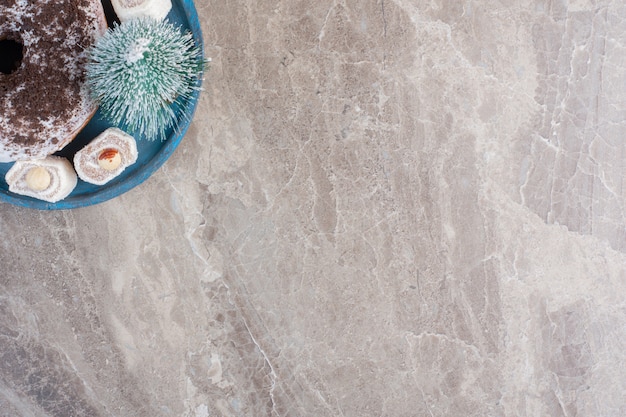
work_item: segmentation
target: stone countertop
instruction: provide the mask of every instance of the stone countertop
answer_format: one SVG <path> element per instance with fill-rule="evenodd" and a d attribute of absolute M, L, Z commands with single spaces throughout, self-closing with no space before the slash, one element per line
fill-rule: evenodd
<path fill-rule="evenodd" d="M 517 2 L 420 0 L 342 1 L 197 0 L 210 66 L 196 117 L 186 137 L 169 161 L 144 184 L 116 199 L 97 206 L 61 212 L 40 212 L 0 203 L 0 416 L 234 417 L 341 416 L 588 416 L 623 417 L 626 413 L 626 210 L 626 6 L 619 0 L 577 1 L 526 0 Z"/>

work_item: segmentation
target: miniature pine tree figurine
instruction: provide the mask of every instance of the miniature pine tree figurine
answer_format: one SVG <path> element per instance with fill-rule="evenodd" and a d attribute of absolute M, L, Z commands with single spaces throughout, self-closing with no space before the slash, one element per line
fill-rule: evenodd
<path fill-rule="evenodd" d="M 139 18 L 127 21 L 108 30 L 89 51 L 89 61 L 86 67 L 86 78 L 92 97 L 99 103 L 102 115 L 117 126 L 152 140 L 158 136 L 163 140 L 167 129 L 172 126 L 176 127 L 179 115 L 176 109 L 184 108 L 185 104 L 198 88 L 198 83 L 208 62 L 202 58 L 202 51 L 194 45 L 193 35 L 189 32 L 183 32 L 171 23 L 147 18 Z"/>

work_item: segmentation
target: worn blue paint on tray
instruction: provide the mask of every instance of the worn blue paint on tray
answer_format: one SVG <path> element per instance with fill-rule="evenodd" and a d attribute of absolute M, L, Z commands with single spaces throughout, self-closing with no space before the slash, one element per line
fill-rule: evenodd
<path fill-rule="evenodd" d="M 124 170 L 121 175 L 103 186 L 97 186 L 79 180 L 77 186 L 68 197 L 58 203 L 51 203 L 12 193 L 8 191 L 8 186 L 4 179 L 6 173 L 13 163 L 0 163 L 0 200 L 9 203 L 20 206 L 44 210 L 72 209 L 97 204 L 119 196 L 145 181 L 170 157 L 185 135 L 197 106 L 199 91 L 197 91 L 189 102 L 186 108 L 182 109 L 177 128 L 168 130 L 166 141 L 141 139 L 137 139 L 138 157 L 137 162 Z M 197 44 L 203 49 L 203 43 L 199 19 L 192 0 L 172 0 L 172 9 L 166 19 L 185 30 L 191 31 Z M 101 118 L 101 113 L 97 112 L 90 122 L 69 145 L 57 154 L 72 159 L 74 154 L 99 134 L 112 125 Z M 199 87 L 202 80 L 198 80 Z"/>

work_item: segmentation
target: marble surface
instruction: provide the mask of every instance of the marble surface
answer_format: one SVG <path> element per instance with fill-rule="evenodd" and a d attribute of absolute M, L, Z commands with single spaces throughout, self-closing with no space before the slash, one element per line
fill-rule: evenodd
<path fill-rule="evenodd" d="M 626 415 L 626 74 L 626 6 L 622 0 L 317 0 L 197 0 L 207 51 L 213 62 L 194 122 L 174 156 L 146 183 L 119 198 L 94 207 L 49 213 L 0 204 L 0 416 L 183 416 L 188 417 L 275 416 L 541 416 L 622 417 Z"/>

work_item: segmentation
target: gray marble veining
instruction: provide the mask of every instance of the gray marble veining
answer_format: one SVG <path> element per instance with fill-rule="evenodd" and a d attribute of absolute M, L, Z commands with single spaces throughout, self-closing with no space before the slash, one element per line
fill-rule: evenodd
<path fill-rule="evenodd" d="M 412 0 L 228 1 L 198 0 L 210 68 L 194 123 L 172 158 L 144 184 L 119 198 L 97 206 L 62 212 L 40 212 L 0 204 L 0 416 L 182 416 L 188 417 L 281 416 L 484 416 L 621 417 L 626 415 L 626 196 L 624 188 L 626 172 L 626 6 L 617 0 L 432 1 Z"/>

